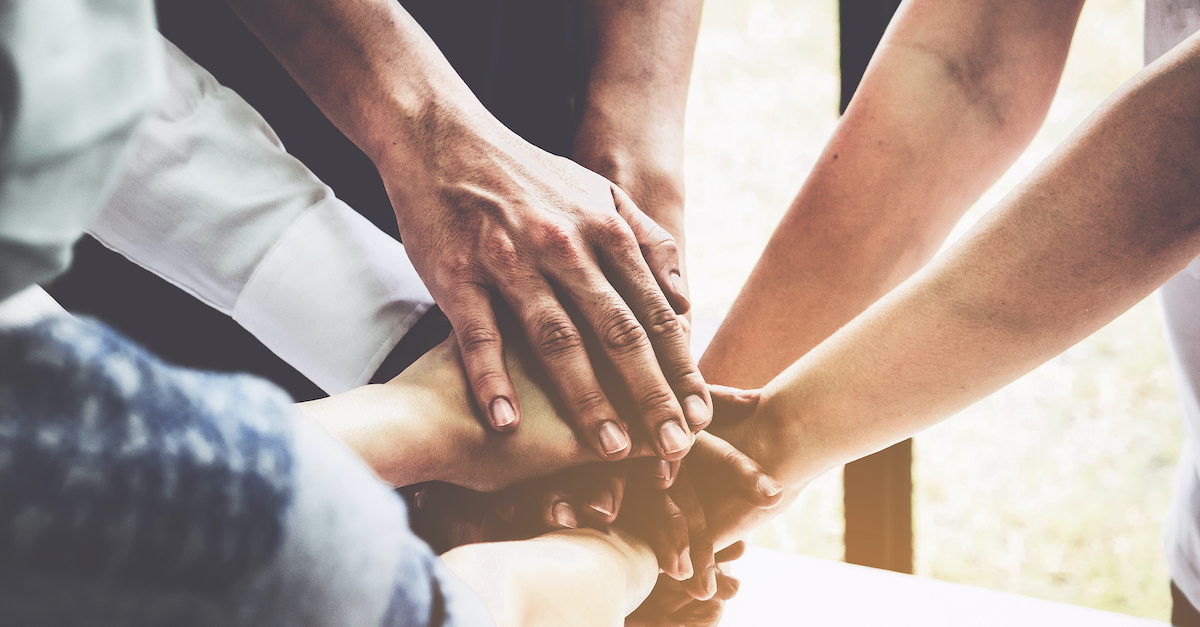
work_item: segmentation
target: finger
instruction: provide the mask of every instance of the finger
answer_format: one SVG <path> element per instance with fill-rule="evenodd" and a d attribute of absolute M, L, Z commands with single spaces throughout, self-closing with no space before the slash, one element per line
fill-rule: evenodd
<path fill-rule="evenodd" d="M 686 327 L 686 319 L 675 313 L 655 284 L 640 279 L 646 272 L 645 262 L 636 250 L 623 245 L 621 233 L 609 233 L 596 238 L 601 244 L 597 252 L 604 264 L 612 282 L 634 313 L 649 339 L 658 364 L 680 403 L 690 430 L 694 432 L 704 429 L 712 419 L 713 411 L 708 388 L 691 353 Z"/>
<path fill-rule="evenodd" d="M 465 371 L 472 388 L 476 402 L 492 427 L 499 431 L 512 431 L 520 423 L 520 407 L 513 384 L 509 376 L 503 353 L 503 344 L 487 289 L 474 284 L 462 283 L 443 308 L 454 329 Z"/>
<path fill-rule="evenodd" d="M 665 490 L 671 487 L 677 475 L 681 460 L 670 462 L 659 459 L 657 460 L 650 460 L 652 473 L 650 475 L 651 485 L 660 490 Z"/>
<path fill-rule="evenodd" d="M 581 265 L 556 267 L 556 282 L 578 308 L 582 316 L 596 333 L 601 348 L 625 385 L 643 425 L 655 446 L 658 456 L 667 460 L 681 459 L 690 449 L 693 439 L 674 391 L 665 379 L 651 341 L 638 319 L 600 271 Z M 668 308 L 664 310 L 674 321 L 675 315 Z"/>
<path fill-rule="evenodd" d="M 617 415 L 600 385 L 579 332 L 545 280 L 538 276 L 519 283 L 511 282 L 501 287 L 501 291 L 520 319 L 531 347 L 545 367 L 545 372 L 561 399 L 582 441 L 604 460 L 613 461 L 629 456 L 631 441 L 626 425 Z"/>
<path fill-rule="evenodd" d="M 724 609 L 724 603 L 716 600 L 694 601 L 670 617 L 674 621 L 671 625 L 678 625 L 684 627 L 714 627 L 718 624 Z"/>
<path fill-rule="evenodd" d="M 693 572 L 688 543 L 688 527 L 682 511 L 665 492 L 654 489 L 643 481 L 633 481 L 627 489 L 625 514 L 620 522 L 633 533 L 647 542 L 655 553 L 660 569 L 668 576 L 678 581 L 686 580 L 692 576 Z"/>
<path fill-rule="evenodd" d="M 703 601 L 710 599 L 717 592 L 716 578 L 717 570 L 712 539 L 707 527 L 706 517 L 691 483 L 689 472 L 689 464 L 684 463 L 680 468 L 676 483 L 668 492 L 671 498 L 681 511 L 687 523 L 689 548 L 694 576 L 683 582 L 683 587 L 693 598 Z"/>
<path fill-rule="evenodd" d="M 726 601 L 734 597 L 740 587 L 740 581 L 737 579 L 722 572 L 717 572 L 716 579 L 717 583 L 716 587 L 716 591 L 712 599 L 717 600 Z"/>
<path fill-rule="evenodd" d="M 718 420 L 723 425 L 738 423 L 751 415 L 757 407 L 761 398 L 761 389 L 746 390 L 720 385 L 709 384 L 708 388 L 712 398 L 714 420 Z"/>
<path fill-rule="evenodd" d="M 722 550 L 716 553 L 715 558 L 718 564 L 727 563 L 738 559 L 744 555 L 746 547 L 745 541 L 739 540 Z"/>
<path fill-rule="evenodd" d="M 591 484 L 584 507 L 589 513 L 585 514 L 589 519 L 603 526 L 609 525 L 617 518 L 623 498 L 629 465 L 625 463 L 588 468 L 586 481 Z"/>
<path fill-rule="evenodd" d="M 578 521 L 575 508 L 564 494 L 557 491 L 553 491 L 543 496 L 543 517 L 542 521 L 546 529 L 573 529 L 578 527 Z"/>
<path fill-rule="evenodd" d="M 641 211 L 631 199 L 618 186 L 612 185 L 614 203 L 617 212 L 629 226 L 639 246 L 642 257 L 663 293 L 667 296 L 675 312 L 681 315 L 685 314 L 690 310 L 691 304 L 686 284 L 682 276 L 679 249 L 678 245 L 669 233 Z"/>
<path fill-rule="evenodd" d="M 698 480 L 713 490 L 732 494 L 761 509 L 770 509 L 779 505 L 783 499 L 784 486 L 764 471 L 757 463 L 717 436 L 705 432 L 698 435 L 698 443 L 693 453 L 692 467 L 697 469 Z"/>

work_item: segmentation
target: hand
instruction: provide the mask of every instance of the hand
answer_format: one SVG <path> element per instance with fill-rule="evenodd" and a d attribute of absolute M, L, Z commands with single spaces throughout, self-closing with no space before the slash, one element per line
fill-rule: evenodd
<path fill-rule="evenodd" d="M 653 557 L 646 545 L 620 529 L 603 532 L 587 529 L 557 531 L 531 540 L 467 545 L 448 552 L 441 557 L 446 565 L 483 599 L 498 627 L 558 627 L 566 624 L 575 627 L 610 627 L 617 624 L 644 601 L 656 582 Z"/>
<path fill-rule="evenodd" d="M 564 421 L 559 407 L 538 384 L 544 377 L 522 352 L 521 342 L 510 342 L 506 347 L 507 366 L 515 386 L 525 399 L 526 425 L 514 433 L 498 433 L 486 427 L 471 398 L 455 338 L 449 338 L 388 383 L 366 386 L 328 398 L 300 404 L 300 408 L 353 450 L 386 482 L 399 486 L 428 481 L 444 481 L 480 491 L 494 491 L 536 477 L 554 474 L 567 468 L 601 460 Z M 642 442 L 630 446 L 635 456 L 654 455 L 654 451 Z"/>
<path fill-rule="evenodd" d="M 716 592 L 710 599 L 702 601 L 694 599 L 684 588 L 681 583 L 665 575 L 660 575 L 653 591 L 643 604 L 625 620 L 626 627 L 712 627 L 718 624 L 724 609 L 725 602 L 735 596 L 740 582 L 729 574 L 729 563 L 744 554 L 745 544 L 739 541 L 717 554 L 715 558 L 718 566 Z"/>
<path fill-rule="evenodd" d="M 727 438 L 739 458 L 753 459 L 758 468 L 778 468 L 778 457 L 793 455 L 794 449 L 782 450 L 778 443 L 792 441 L 781 437 L 780 420 L 763 407 L 761 390 L 743 390 L 726 386 L 710 385 L 715 409 L 715 419 L 709 430 Z M 794 483 L 785 490 L 783 485 L 773 479 L 758 491 L 764 496 L 775 493 L 772 499 L 775 504 L 772 508 L 757 507 L 743 500 L 726 498 L 704 498 L 704 507 L 714 542 L 718 548 L 732 544 L 771 517 L 785 510 L 807 483 Z M 719 492 L 707 493 L 705 497 L 717 496 Z M 711 482 L 711 477 L 706 475 L 702 481 Z M 814 472 L 813 479 L 820 474 Z"/>
<path fill-rule="evenodd" d="M 752 462 L 727 443 L 707 434 L 700 434 L 697 447 L 672 477 L 655 476 L 662 461 L 639 459 L 615 466 L 609 464 L 580 466 L 551 477 L 534 480 L 494 494 L 482 494 L 442 484 L 421 487 L 410 519 L 414 530 L 439 552 L 466 543 L 525 539 L 550 530 L 583 526 L 605 528 L 616 519 L 651 545 L 665 574 L 686 583 L 686 590 L 697 599 L 708 599 L 720 589 L 705 507 L 719 510 L 731 501 L 739 508 L 771 509 L 780 505 L 783 489 Z M 692 485 L 689 466 L 693 465 L 700 482 Z M 673 483 L 668 492 L 662 492 L 663 483 Z M 629 481 L 626 485 L 624 467 L 629 465 Z"/>
<path fill-rule="evenodd" d="M 628 426 L 618 416 L 597 378 L 583 342 L 592 335 L 633 400 L 638 423 L 662 459 L 680 460 L 692 446 L 691 433 L 707 426 L 712 414 L 707 389 L 690 353 L 677 314 L 689 309 L 687 298 L 678 287 L 679 257 L 674 241 L 607 180 L 573 163 L 533 147 L 506 130 L 479 132 L 490 123 L 475 121 L 434 129 L 436 149 L 428 157 L 423 177 L 393 177 L 382 167 L 408 253 L 429 289 L 454 326 L 474 396 L 493 428 L 513 430 L 524 413 L 515 387 L 505 367 L 495 305 L 497 300 L 511 307 L 583 440 L 603 460 L 619 460 L 632 451 Z M 412 164 L 401 164 L 396 171 L 412 171 Z"/>
<path fill-rule="evenodd" d="M 716 436 L 702 433 L 688 458 L 683 461 L 669 489 L 663 492 L 631 484 L 627 489 L 625 512 L 620 521 L 649 542 L 659 559 L 660 567 L 666 575 L 682 582 L 682 588 L 698 600 L 708 600 L 718 591 L 718 579 L 714 556 L 714 537 L 709 528 L 709 510 L 722 511 L 726 507 L 763 511 L 774 509 L 782 502 L 783 487 L 764 472 L 756 463 Z"/>

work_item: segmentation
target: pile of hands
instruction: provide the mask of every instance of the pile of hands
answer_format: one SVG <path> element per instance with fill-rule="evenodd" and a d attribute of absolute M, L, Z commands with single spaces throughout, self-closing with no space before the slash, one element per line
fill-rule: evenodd
<path fill-rule="evenodd" d="M 644 213 L 613 182 L 570 161 L 535 149 L 514 136 L 507 147 L 484 146 L 451 170 L 498 174 L 497 180 L 462 182 L 443 178 L 445 189 L 391 191 L 410 258 L 455 329 L 451 337 L 387 384 L 355 390 L 367 408 L 352 419 L 322 420 L 326 427 L 362 456 L 378 475 L 410 496 L 412 527 L 440 553 L 471 543 L 519 540 L 566 528 L 620 529 L 652 547 L 661 571 L 653 593 L 628 620 L 627 625 L 714 624 L 738 587 L 725 566 L 744 550 L 735 533 L 759 512 L 779 507 L 784 488 L 730 443 L 705 430 L 715 421 L 731 432 L 755 413 L 759 393 L 705 384 L 689 348 L 688 298 L 676 238 Z M 681 192 L 636 177 L 628 182 L 644 197 L 682 197 Z M 427 432 L 420 455 L 400 454 L 389 443 L 414 439 L 413 428 Z M 385 407 L 420 407 L 421 421 L 396 421 Z M 400 210 L 414 202 L 438 208 L 425 213 Z"/>

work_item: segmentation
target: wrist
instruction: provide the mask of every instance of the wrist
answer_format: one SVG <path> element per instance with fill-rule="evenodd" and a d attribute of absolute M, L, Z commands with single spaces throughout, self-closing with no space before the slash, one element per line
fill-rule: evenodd
<path fill-rule="evenodd" d="M 446 415 L 439 409 L 442 403 L 435 391 L 414 386 L 378 385 L 371 384 L 327 398 L 298 404 L 297 409 L 313 420 L 362 459 L 382 481 L 395 487 L 443 478 L 449 463 L 445 442 L 452 441 L 453 434 L 447 434 L 436 418 Z"/>
<path fill-rule="evenodd" d="M 769 385 L 763 389 L 761 398 L 754 412 L 744 420 L 729 424 L 714 424 L 708 429 L 760 464 L 763 470 L 791 490 L 799 490 L 838 464 L 826 455 L 828 451 L 821 443 L 821 436 L 815 427 L 820 425 L 820 420 L 810 420 L 816 412 L 816 408 L 807 408 L 803 411 L 796 411 L 798 399 L 773 386 Z"/>
<path fill-rule="evenodd" d="M 682 246 L 683 230 L 684 188 L 682 140 L 682 129 L 668 131 L 649 121 L 643 123 L 615 122 L 605 114 L 585 112 L 573 143 L 572 158 L 581 165 L 603 176 L 625 191 L 640 209 L 671 234 Z"/>

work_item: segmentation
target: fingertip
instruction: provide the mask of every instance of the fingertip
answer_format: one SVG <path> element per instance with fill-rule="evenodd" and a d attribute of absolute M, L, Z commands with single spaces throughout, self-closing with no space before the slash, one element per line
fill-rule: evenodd
<path fill-rule="evenodd" d="M 698 601 L 707 601 L 713 598 L 717 591 L 715 566 L 710 565 L 705 568 L 703 572 L 683 582 L 683 586 L 686 592 L 694 599 Z"/>
<path fill-rule="evenodd" d="M 662 282 L 667 289 L 666 294 L 670 303 L 677 315 L 685 315 L 690 309 L 692 304 L 688 295 L 686 285 L 679 271 L 673 268 L 669 273 L 666 281 Z"/>
<path fill-rule="evenodd" d="M 519 424 L 520 418 L 512 402 L 506 397 L 500 396 L 491 401 L 489 412 L 489 422 L 496 431 L 505 432 L 514 430 Z"/>
<path fill-rule="evenodd" d="M 715 560 L 719 563 L 727 563 L 738 559 L 745 553 L 746 547 L 745 541 L 739 540 L 722 550 L 716 553 Z"/>
<path fill-rule="evenodd" d="M 782 501 L 784 486 L 772 477 L 763 473 L 757 479 L 754 492 L 755 496 L 754 500 L 758 507 L 765 509 L 770 509 L 779 505 Z"/>
<path fill-rule="evenodd" d="M 675 578 L 679 581 L 685 581 L 692 578 L 694 574 L 694 569 L 691 559 L 690 548 L 686 548 L 677 556 L 677 566 L 676 571 L 678 576 Z"/>
<path fill-rule="evenodd" d="M 578 522 L 574 508 L 570 504 L 565 501 L 558 501 L 551 507 L 551 519 L 554 524 L 563 529 L 574 529 L 578 527 Z"/>
<path fill-rule="evenodd" d="M 660 459 L 654 461 L 654 485 L 660 490 L 668 490 L 673 484 L 679 468 L 680 462 L 671 462 Z"/>
<path fill-rule="evenodd" d="M 605 489 L 591 499 L 587 505 L 587 509 L 591 511 L 591 517 L 605 525 L 610 524 L 615 520 L 617 507 L 616 498 L 612 491 Z"/>
<path fill-rule="evenodd" d="M 710 424 L 713 417 L 713 412 L 711 407 L 700 394 L 693 394 L 686 397 L 682 403 L 682 409 L 685 417 L 693 433 L 700 431 Z"/>
<path fill-rule="evenodd" d="M 721 600 L 728 600 L 734 597 L 740 588 L 740 580 L 731 576 L 722 573 L 718 573 L 717 578 L 717 591 L 714 597 Z"/>
<path fill-rule="evenodd" d="M 629 435 L 623 426 L 612 420 L 604 420 L 597 431 L 597 445 L 598 451 L 605 460 L 612 461 L 623 459 L 628 455 L 631 445 Z"/>
<path fill-rule="evenodd" d="M 660 446 L 660 456 L 663 460 L 674 461 L 684 458 L 694 442 L 694 435 L 674 420 L 666 420 L 658 428 L 658 439 Z"/>

